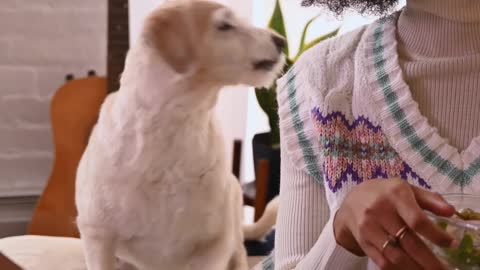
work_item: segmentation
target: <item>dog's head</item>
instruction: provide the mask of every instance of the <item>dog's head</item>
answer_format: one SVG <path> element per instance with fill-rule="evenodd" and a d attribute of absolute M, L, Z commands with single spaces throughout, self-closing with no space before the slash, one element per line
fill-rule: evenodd
<path fill-rule="evenodd" d="M 147 18 L 144 29 L 144 36 L 146 40 L 160 55 L 174 71 L 180 74 L 194 75 L 198 78 L 207 78 L 212 83 L 220 85 L 246 84 L 254 86 L 265 86 L 271 83 L 282 69 L 284 62 L 282 51 L 286 44 L 285 39 L 271 31 L 254 27 L 242 21 L 229 9 L 221 4 L 200 0 L 191 0 L 189 1 L 173 1 L 164 5 L 155 11 Z"/>

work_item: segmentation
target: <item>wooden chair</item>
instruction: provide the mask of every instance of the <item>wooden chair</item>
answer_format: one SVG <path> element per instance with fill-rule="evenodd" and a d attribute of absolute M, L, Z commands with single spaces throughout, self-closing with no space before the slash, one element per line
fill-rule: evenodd
<path fill-rule="evenodd" d="M 254 181 L 248 183 L 242 184 L 244 204 L 254 207 L 254 220 L 257 221 L 261 217 L 265 210 L 268 200 L 269 175 L 270 165 L 268 160 L 260 160 L 257 165 L 256 178 Z M 234 175 L 239 178 L 241 163 L 241 158 L 242 142 L 239 140 L 235 140 L 234 143 L 233 159 L 232 170 Z"/>

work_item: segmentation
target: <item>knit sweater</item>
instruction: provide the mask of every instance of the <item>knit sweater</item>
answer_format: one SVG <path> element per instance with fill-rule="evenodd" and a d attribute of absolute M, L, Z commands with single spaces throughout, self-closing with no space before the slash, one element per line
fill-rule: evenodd
<path fill-rule="evenodd" d="M 399 177 L 418 187 L 441 193 L 480 193 L 480 137 L 475 125 L 479 125 L 477 108 L 470 108 L 474 115 L 463 121 L 465 114 L 457 113 L 452 123 L 465 126 L 465 135 L 451 129 L 452 125 L 430 117 L 441 113 L 426 105 L 437 106 L 441 104 L 453 109 L 458 99 L 430 98 L 433 85 L 437 86 L 434 75 L 443 76 L 452 66 L 465 68 L 471 81 L 452 80 L 456 83 L 447 84 L 454 92 L 472 88 L 470 98 L 478 100 L 480 69 L 480 61 L 465 62 L 465 55 L 456 55 L 440 59 L 428 54 L 431 50 L 411 50 L 410 43 L 402 36 L 400 23 L 407 9 L 340 37 L 326 41 L 305 53 L 288 73 L 278 81 L 278 97 L 281 133 L 282 160 L 280 205 L 277 222 L 276 240 L 274 256 L 275 260 L 264 263 L 264 268 L 309 270 L 318 269 L 375 269 L 374 264 L 365 257 L 358 257 L 336 244 L 333 228 L 333 217 L 347 194 L 355 186 L 370 179 Z M 456 145 L 450 144 L 444 135 L 459 134 Z M 447 60 L 442 68 L 438 63 L 430 63 L 430 59 Z M 437 74 L 435 69 L 429 69 L 427 64 L 438 67 L 443 71 Z M 443 132 L 438 130 L 432 123 L 443 125 Z M 480 57 L 469 50 L 470 58 Z M 444 97 L 450 97 L 451 93 L 443 90 Z M 421 104 L 415 99 L 420 96 L 424 97 Z M 480 13 L 468 13 L 471 18 Z M 416 0 L 417 4 L 429 0 Z M 459 64 L 453 59 L 461 59 Z M 451 77 L 459 74 L 452 72 Z M 447 115 L 455 115 L 456 111 Z"/>
<path fill-rule="evenodd" d="M 467 148 L 472 139 L 480 134 L 480 105 L 480 77 L 478 73 L 480 66 L 480 2 L 473 0 L 415 0 L 410 2 L 399 16 L 397 34 L 399 42 L 399 55 L 400 63 L 414 100 L 418 103 L 421 113 L 428 119 L 432 126 L 437 127 L 441 136 L 448 139 L 452 145 L 462 150 Z"/>

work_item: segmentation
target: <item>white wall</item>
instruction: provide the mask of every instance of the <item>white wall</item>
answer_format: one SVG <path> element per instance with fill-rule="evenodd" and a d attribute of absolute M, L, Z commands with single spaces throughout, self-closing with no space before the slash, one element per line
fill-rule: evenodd
<path fill-rule="evenodd" d="M 89 69 L 93 69 L 104 76 L 106 67 L 106 0 L 37 0 L 33 1 L 17 0 L 0 0 L 0 196 L 6 196 L 40 194 L 51 172 L 53 157 L 53 147 L 49 113 L 51 97 L 62 84 L 67 73 L 72 73 L 77 77 L 84 77 Z"/>
<path fill-rule="evenodd" d="M 77 78 L 84 77 L 89 69 L 95 69 L 99 75 L 105 75 L 106 65 L 106 43 L 107 37 L 106 0 L 37 0 L 33 1 L 19 0 L 0 0 L 0 238 L 6 236 L 24 234 L 38 196 L 42 191 L 51 172 L 53 160 L 53 144 L 49 113 L 51 97 L 64 82 L 65 75 L 72 72 Z"/>
<path fill-rule="evenodd" d="M 150 11 L 161 4 L 165 0 L 129 0 L 129 16 L 130 38 L 130 44 L 134 44 L 134 42 L 137 38 L 139 34 L 141 27 L 143 19 L 147 16 Z"/>

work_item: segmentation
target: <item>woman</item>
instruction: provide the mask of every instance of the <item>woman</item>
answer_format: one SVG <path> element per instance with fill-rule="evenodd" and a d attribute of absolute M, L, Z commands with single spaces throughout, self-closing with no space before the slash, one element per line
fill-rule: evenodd
<path fill-rule="evenodd" d="M 455 210 L 438 193 L 480 193 L 480 61 L 480 0 L 408 0 L 404 9 L 348 34 L 325 42 L 305 53 L 293 68 L 279 81 L 278 96 L 281 131 L 282 171 L 279 214 L 277 224 L 275 259 L 275 269 L 340 269 L 445 269 L 420 239 L 420 235 L 441 246 L 457 246 L 453 239 L 428 220 L 423 211 L 428 210 L 443 216 L 451 216 Z M 348 8 L 384 14 L 396 5 L 396 1 L 366 0 L 305 0 L 303 4 L 326 6 L 339 13 Z"/>

